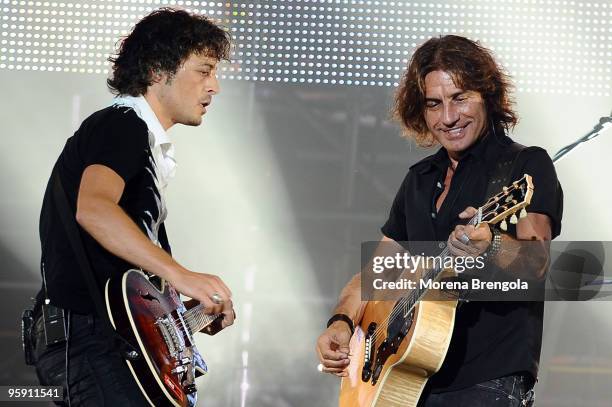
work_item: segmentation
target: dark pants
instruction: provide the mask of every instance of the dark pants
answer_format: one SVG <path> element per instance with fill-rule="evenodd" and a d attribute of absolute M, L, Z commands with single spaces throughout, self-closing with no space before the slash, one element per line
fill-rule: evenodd
<path fill-rule="evenodd" d="M 471 387 L 459 390 L 440 393 L 430 393 L 426 391 L 419 402 L 418 407 L 512 407 L 533 406 L 534 400 L 532 386 L 524 376 L 520 375 L 508 376 L 477 384 Z"/>
<path fill-rule="evenodd" d="M 71 406 L 150 406 L 141 392 L 126 363 L 112 345 L 103 332 L 100 319 L 89 316 L 70 314 L 69 375 L 69 385 Z M 35 349 L 37 361 L 36 370 L 41 385 L 64 386 L 64 402 L 60 405 L 68 405 L 65 383 L 65 354 L 66 346 L 65 342 L 47 347 L 45 343 L 42 318 L 38 318 L 35 322 L 32 336 L 35 342 Z"/>

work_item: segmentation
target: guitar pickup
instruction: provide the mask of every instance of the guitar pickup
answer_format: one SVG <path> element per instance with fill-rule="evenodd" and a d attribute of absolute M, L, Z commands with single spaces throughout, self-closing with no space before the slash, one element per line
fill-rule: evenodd
<path fill-rule="evenodd" d="M 172 368 L 171 373 L 175 374 L 179 374 L 184 373 L 187 369 L 187 368 L 181 365 L 178 365 L 180 366 L 176 366 L 173 370 Z"/>

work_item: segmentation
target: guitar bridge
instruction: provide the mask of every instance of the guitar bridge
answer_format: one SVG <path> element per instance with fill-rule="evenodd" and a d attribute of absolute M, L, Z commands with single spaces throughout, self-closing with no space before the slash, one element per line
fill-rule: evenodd
<path fill-rule="evenodd" d="M 367 382 L 369 381 L 372 375 L 372 362 L 374 358 L 375 347 L 376 341 L 376 329 L 377 325 L 375 322 L 371 322 L 368 327 L 368 328 L 364 343 L 365 343 L 365 350 L 364 365 L 362 369 L 362 381 Z"/>
<path fill-rule="evenodd" d="M 169 354 L 177 360 L 185 348 L 185 342 L 183 336 L 179 333 L 174 321 L 172 318 L 166 315 L 166 316 L 160 318 L 155 322 L 168 348 Z"/>

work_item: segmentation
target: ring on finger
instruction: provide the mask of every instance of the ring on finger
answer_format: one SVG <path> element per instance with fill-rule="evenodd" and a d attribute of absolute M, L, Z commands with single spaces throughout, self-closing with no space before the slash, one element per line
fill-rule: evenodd
<path fill-rule="evenodd" d="M 465 244 L 469 244 L 470 242 L 470 240 L 468 236 L 464 232 L 459 238 L 460 241 Z"/>
<path fill-rule="evenodd" d="M 211 298 L 211 299 L 213 303 L 218 304 L 222 304 L 223 302 L 223 300 L 219 293 L 215 293 L 209 297 Z"/>

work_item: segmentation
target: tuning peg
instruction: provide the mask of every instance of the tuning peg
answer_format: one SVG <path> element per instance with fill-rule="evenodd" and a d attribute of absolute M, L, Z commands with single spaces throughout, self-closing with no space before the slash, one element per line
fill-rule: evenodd
<path fill-rule="evenodd" d="M 520 212 L 520 218 L 525 218 L 527 216 L 527 212 L 526 212 L 525 208 L 522 208 Z"/>
<path fill-rule="evenodd" d="M 505 219 L 501 222 L 500 227 L 502 231 L 507 231 L 507 224 Z"/>
<path fill-rule="evenodd" d="M 510 223 L 512 224 L 516 224 L 518 223 L 518 219 L 516 215 L 517 214 L 512 214 L 511 218 L 510 219 Z"/>

